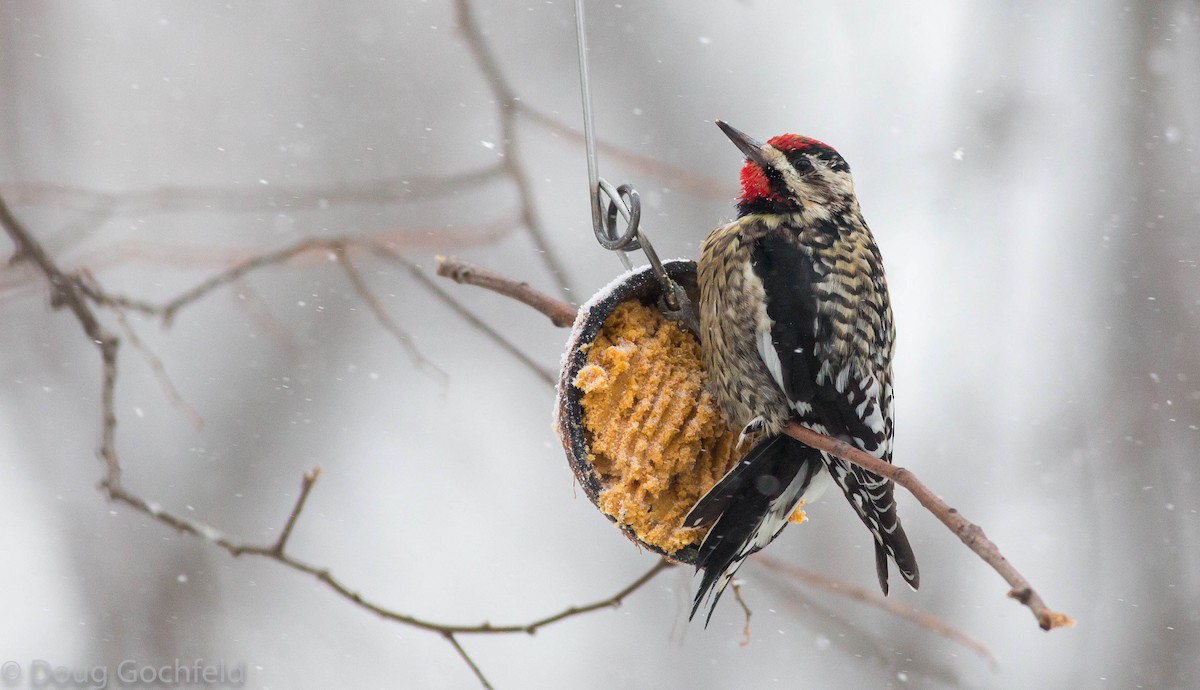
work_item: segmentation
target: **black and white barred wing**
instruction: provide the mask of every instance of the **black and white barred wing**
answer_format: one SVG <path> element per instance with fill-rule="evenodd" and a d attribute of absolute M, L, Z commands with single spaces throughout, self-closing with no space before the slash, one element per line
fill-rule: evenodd
<path fill-rule="evenodd" d="M 851 358 L 837 357 L 833 319 L 819 307 L 821 299 L 832 303 L 832 309 L 849 309 L 853 302 L 836 292 L 820 288 L 823 274 L 806 250 L 787 236 L 770 234 L 760 239 L 752 256 L 752 266 L 763 287 L 766 308 L 760 324 L 758 350 L 765 364 L 785 394 L 800 421 L 816 431 L 845 439 L 876 457 L 890 462 L 893 431 L 893 398 L 888 371 L 856 371 Z M 887 557 L 893 558 L 908 585 L 915 588 L 920 584 L 916 561 L 897 514 L 891 481 L 827 454 L 822 454 L 831 475 L 875 538 L 877 570 L 882 591 L 888 592 Z"/>

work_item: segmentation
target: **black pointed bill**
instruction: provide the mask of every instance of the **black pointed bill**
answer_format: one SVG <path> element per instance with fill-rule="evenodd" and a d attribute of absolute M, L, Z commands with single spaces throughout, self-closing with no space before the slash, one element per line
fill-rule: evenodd
<path fill-rule="evenodd" d="M 715 120 L 715 123 L 747 158 L 764 169 L 770 166 L 763 152 L 764 145 L 743 132 L 720 120 Z"/>

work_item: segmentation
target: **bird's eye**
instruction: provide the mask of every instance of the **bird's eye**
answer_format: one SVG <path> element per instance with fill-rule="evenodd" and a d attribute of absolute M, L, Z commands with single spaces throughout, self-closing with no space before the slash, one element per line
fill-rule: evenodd
<path fill-rule="evenodd" d="M 787 159 L 794 169 L 801 175 L 805 175 L 813 172 L 817 169 L 810 157 L 800 152 L 793 152 L 787 155 Z"/>

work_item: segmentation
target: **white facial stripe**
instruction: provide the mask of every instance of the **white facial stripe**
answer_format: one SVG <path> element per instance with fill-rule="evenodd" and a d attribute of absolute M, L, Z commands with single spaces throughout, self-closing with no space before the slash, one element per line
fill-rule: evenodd
<path fill-rule="evenodd" d="M 814 172 L 801 175 L 782 152 L 768 144 L 761 149 L 763 157 L 769 165 L 778 171 L 787 187 L 800 197 L 802 201 L 813 201 L 819 216 L 828 219 L 829 213 L 827 209 L 822 208 L 822 203 L 831 193 L 835 196 L 853 197 L 854 193 L 853 179 L 850 172 L 830 169 L 823 160 L 806 155 L 813 165 Z M 815 175 L 820 181 L 812 179 Z"/>

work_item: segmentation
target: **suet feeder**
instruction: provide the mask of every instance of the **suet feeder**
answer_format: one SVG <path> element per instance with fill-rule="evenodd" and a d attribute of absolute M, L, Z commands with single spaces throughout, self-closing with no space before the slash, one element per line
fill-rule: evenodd
<path fill-rule="evenodd" d="M 727 425 L 707 389 L 697 336 L 664 316 L 660 307 L 663 285 L 649 267 L 624 274 L 581 307 L 569 339 L 558 384 L 555 424 L 575 476 L 587 497 L 635 543 L 678 562 L 693 564 L 707 528 L 686 529 L 681 526 L 690 508 L 738 461 L 738 432 Z M 694 304 L 697 300 L 696 265 L 690 261 L 665 261 L 666 274 L 686 291 Z"/>

